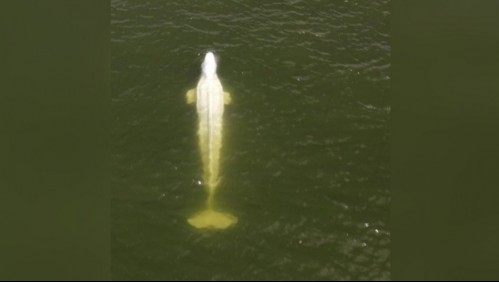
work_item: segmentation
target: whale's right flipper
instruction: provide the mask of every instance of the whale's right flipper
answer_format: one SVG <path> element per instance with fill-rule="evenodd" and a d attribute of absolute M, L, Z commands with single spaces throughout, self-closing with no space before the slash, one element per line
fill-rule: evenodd
<path fill-rule="evenodd" d="M 229 92 L 224 92 L 224 104 L 229 105 L 227 104 L 231 104 L 232 100 L 231 95 Z"/>
<path fill-rule="evenodd" d="M 188 90 L 186 94 L 186 98 L 187 104 L 191 104 L 195 102 L 197 97 L 196 96 L 196 89 L 194 88 L 189 90 Z"/>

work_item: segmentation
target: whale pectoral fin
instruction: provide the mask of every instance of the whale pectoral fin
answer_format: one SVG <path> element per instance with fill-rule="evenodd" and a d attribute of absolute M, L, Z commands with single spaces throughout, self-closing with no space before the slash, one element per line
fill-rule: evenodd
<path fill-rule="evenodd" d="M 195 102 L 197 97 L 196 96 L 196 89 L 194 88 L 189 90 L 188 90 L 186 94 L 186 98 L 187 104 L 191 104 Z"/>
<path fill-rule="evenodd" d="M 231 95 L 229 92 L 224 92 L 224 104 L 231 104 L 232 100 Z"/>

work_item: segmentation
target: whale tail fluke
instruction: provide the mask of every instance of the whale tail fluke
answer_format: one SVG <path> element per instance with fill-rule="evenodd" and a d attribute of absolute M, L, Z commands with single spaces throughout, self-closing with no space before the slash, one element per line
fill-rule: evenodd
<path fill-rule="evenodd" d="M 190 224 L 196 228 L 201 229 L 209 228 L 218 229 L 225 229 L 237 223 L 238 219 L 234 216 L 230 214 L 216 211 L 210 208 L 209 208 L 201 212 L 188 219 L 189 224 Z"/>

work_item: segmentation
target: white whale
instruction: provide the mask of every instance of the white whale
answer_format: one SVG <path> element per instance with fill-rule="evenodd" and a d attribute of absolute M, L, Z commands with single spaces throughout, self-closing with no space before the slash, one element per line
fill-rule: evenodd
<path fill-rule="evenodd" d="M 198 135 L 199 145 L 203 166 L 203 183 L 207 190 L 208 196 L 206 210 L 190 218 L 188 222 L 196 228 L 216 228 L 223 229 L 237 223 L 237 218 L 229 214 L 215 211 L 213 205 L 213 200 L 214 194 L 219 182 L 219 168 L 220 152 L 222 145 L 223 115 L 225 105 L 231 103 L 231 97 L 229 93 L 224 91 L 221 83 L 216 73 L 217 65 L 214 54 L 208 51 L 202 64 L 202 73 L 196 88 L 188 91 L 186 95 L 188 104 L 196 102 L 198 118 Z"/>

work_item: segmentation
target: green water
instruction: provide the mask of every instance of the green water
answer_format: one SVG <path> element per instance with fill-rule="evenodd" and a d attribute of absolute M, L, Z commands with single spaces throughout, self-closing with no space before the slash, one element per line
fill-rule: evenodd
<path fill-rule="evenodd" d="M 112 271 L 113 279 L 208 279 L 212 280 L 247 279 L 313 279 L 317 280 L 390 279 L 389 158 L 390 8 L 390 1 L 301 1 L 297 0 L 265 1 L 234 0 L 230 1 L 116 1 L 112 2 L 111 64 L 112 123 Z M 219 57 L 218 73 L 226 89 L 232 93 L 233 103 L 226 107 L 224 118 L 224 138 L 221 156 L 221 182 L 215 199 L 217 206 L 237 216 L 240 222 L 224 231 L 199 231 L 186 222 L 187 218 L 202 208 L 207 195 L 199 183 L 202 175 L 196 132 L 197 120 L 195 108 L 185 103 L 185 91 L 195 86 L 200 73 L 200 65 L 206 50 L 213 50 Z"/>

